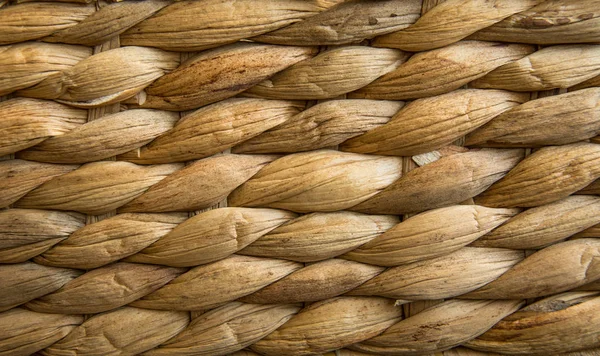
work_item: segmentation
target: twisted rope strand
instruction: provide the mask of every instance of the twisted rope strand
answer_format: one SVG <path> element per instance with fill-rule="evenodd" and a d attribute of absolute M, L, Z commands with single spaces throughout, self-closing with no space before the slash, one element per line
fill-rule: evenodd
<path fill-rule="evenodd" d="M 593 196 L 574 196 L 518 214 L 516 209 L 495 209 L 478 206 L 460 205 L 437 209 L 420 214 L 400 223 L 396 217 L 380 215 L 366 215 L 350 212 L 316 213 L 301 217 L 286 211 L 271 209 L 241 208 L 224 208 L 199 214 L 187 220 L 180 214 L 146 214 L 126 213 L 83 227 L 82 216 L 77 214 L 27 209 L 11 209 L 0 212 L 3 239 L 2 254 L 4 263 L 23 262 L 36 256 L 35 261 L 49 266 L 85 269 L 96 268 L 127 257 L 127 261 L 185 267 L 213 262 L 235 253 L 259 257 L 280 258 L 303 262 L 319 261 L 338 256 L 360 262 L 383 266 L 394 266 L 436 257 L 449 253 L 469 244 L 480 246 L 519 249 L 535 249 L 563 240 L 600 222 L 594 212 L 598 204 L 598 198 Z"/>
<path fill-rule="evenodd" d="M 460 41 L 449 46 L 415 54 L 409 58 L 407 53 L 395 49 L 348 46 L 331 49 L 317 55 L 316 48 L 287 46 L 241 42 L 202 52 L 180 64 L 179 54 L 151 48 L 132 46 L 113 49 L 90 56 L 89 48 L 80 46 L 27 42 L 0 47 L 3 58 L 1 68 L 0 94 L 15 92 L 21 96 L 45 99 L 54 99 L 70 105 L 86 108 L 105 105 L 125 100 L 128 104 L 144 108 L 179 111 L 193 109 L 232 97 L 243 92 L 245 96 L 277 99 L 306 100 L 335 98 L 348 92 L 355 98 L 398 100 L 422 98 L 447 93 L 473 81 L 476 87 L 524 90 L 545 90 L 571 87 L 591 80 L 600 74 L 598 45 L 576 45 L 551 47 L 535 52 L 533 46 L 476 41 Z"/>
<path fill-rule="evenodd" d="M 595 137 L 600 131 L 600 91 L 596 87 L 525 102 L 526 95 L 496 90 L 460 90 L 434 97 L 416 100 L 405 107 L 402 102 L 351 99 L 327 101 L 300 112 L 303 107 L 301 102 L 257 99 L 230 99 L 199 109 L 177 122 L 178 116 L 169 112 L 145 109 L 123 111 L 88 123 L 82 122 L 86 111 L 47 101 L 21 98 L 9 100 L 0 104 L 2 132 L 8 139 L 0 154 L 9 154 L 30 147 L 17 154 L 19 158 L 51 163 L 85 163 L 121 154 L 119 159 L 141 164 L 169 163 L 205 158 L 228 148 L 237 153 L 273 153 L 307 151 L 337 145 L 344 151 L 360 153 L 410 156 L 439 149 L 467 134 L 466 144 L 471 146 L 496 147 L 532 147 L 573 143 Z"/>
<path fill-rule="evenodd" d="M 463 344 L 480 350 L 521 354 L 552 352 L 565 352 L 596 347 L 599 327 L 598 314 L 593 312 L 600 301 L 597 292 L 569 292 L 546 298 L 524 308 L 519 300 L 498 301 L 449 299 L 412 316 L 403 317 L 401 310 L 392 300 L 373 297 L 342 297 L 311 305 L 303 309 L 295 304 L 261 305 L 231 302 L 204 314 L 190 321 L 188 313 L 173 311 L 159 311 L 127 307 L 95 316 L 85 321 L 79 315 L 45 314 L 17 308 L 0 314 L 0 324 L 11 328 L 0 328 L 0 339 L 13 341 L 0 343 L 0 350 L 12 349 L 30 353 L 43 349 L 47 355 L 63 355 L 77 350 L 77 354 L 86 355 L 99 351 L 151 355 L 225 355 L 248 346 L 264 355 L 279 355 L 282 351 L 292 355 L 318 354 L 343 347 L 386 355 L 411 354 L 442 351 Z M 571 338 L 558 340 L 552 335 L 568 331 Z M 330 333 L 320 332 L 324 326 Z M 347 351 L 349 355 L 364 354 Z"/>
<path fill-rule="evenodd" d="M 573 0 L 479 1 L 450 0 L 442 2 L 420 17 L 421 1 L 387 0 L 373 7 L 366 1 L 308 1 L 288 0 L 265 4 L 256 0 L 233 1 L 173 2 L 151 0 L 142 2 L 126 2 L 107 5 L 95 13 L 92 5 L 49 3 L 26 3 L 8 7 L 0 11 L 1 32 L 0 45 L 38 39 L 50 42 L 59 42 L 91 46 L 99 44 L 118 34 L 123 45 L 149 46 L 178 51 L 197 51 L 248 38 L 261 42 L 291 45 L 334 45 L 356 43 L 379 36 L 375 43 L 380 46 L 399 48 L 409 51 L 424 51 L 449 45 L 469 36 L 482 40 L 544 44 L 598 42 L 597 32 L 599 15 L 597 0 L 582 2 Z"/>
<path fill-rule="evenodd" d="M 226 155 L 207 158 L 184 168 L 178 164 L 140 166 L 125 162 L 94 162 L 82 166 L 54 165 L 17 160 L 0 162 L 5 179 L 0 180 L 0 185 L 8 194 L 5 206 L 14 202 L 16 207 L 67 210 L 98 214 L 118 208 L 123 212 L 159 212 L 195 210 L 210 206 L 230 194 L 229 203 L 235 206 L 280 208 L 298 212 L 349 210 L 379 214 L 397 214 L 422 211 L 458 203 L 484 193 L 476 199 L 480 204 L 495 207 L 533 207 L 559 200 L 587 186 L 600 175 L 597 162 L 600 146 L 588 142 L 561 146 L 544 147 L 520 163 L 523 153 L 519 150 L 499 150 L 489 149 L 453 154 L 419 168 L 401 177 L 402 158 L 347 153 L 325 150 L 294 154 L 280 158 L 264 155 Z M 426 188 L 420 182 L 430 182 Z M 85 177 L 103 178 L 92 180 Z"/>

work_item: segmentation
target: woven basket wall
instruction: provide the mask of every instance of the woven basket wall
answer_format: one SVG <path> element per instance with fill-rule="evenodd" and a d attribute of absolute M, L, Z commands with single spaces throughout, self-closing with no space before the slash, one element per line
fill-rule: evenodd
<path fill-rule="evenodd" d="M 318 355 L 337 356 L 400 355 L 474 356 L 491 355 L 600 355 L 600 79 L 600 0 L 156 0 L 115 2 L 0 0 L 0 303 L 0 356 L 13 355 L 177 355 Z"/>

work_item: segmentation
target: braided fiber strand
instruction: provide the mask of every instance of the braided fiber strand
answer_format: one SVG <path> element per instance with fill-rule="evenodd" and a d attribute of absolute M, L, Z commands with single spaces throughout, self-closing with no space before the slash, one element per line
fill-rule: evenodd
<path fill-rule="evenodd" d="M 530 355 L 593 356 L 600 351 L 600 0 L 167 0 L 123 1 L 100 0 L 0 0 L 0 355 L 123 355 L 347 356 L 402 355 L 471 356 Z"/>
<path fill-rule="evenodd" d="M 116 35 L 121 34 L 121 43 L 128 46 L 135 45 L 159 47 L 170 50 L 197 51 L 248 38 L 263 42 L 293 45 L 326 45 L 355 43 L 367 38 L 383 36 L 375 42 L 384 46 L 399 47 L 408 51 L 423 51 L 451 44 L 474 33 L 476 37 L 484 40 L 548 44 L 578 42 L 598 42 L 598 4 L 595 0 L 583 2 L 564 0 L 543 1 L 539 0 L 475 1 L 453 0 L 445 1 L 420 17 L 421 4 L 417 1 L 388 0 L 377 6 L 358 1 L 307 1 L 287 0 L 266 4 L 256 0 L 232 1 L 208 1 L 201 3 L 190 1 L 172 3 L 154 0 L 138 3 L 120 3 L 107 5 L 96 13 L 90 5 L 52 3 L 27 3 L 9 7 L 2 11 L 2 44 L 38 39 L 72 44 L 97 45 Z M 433 35 L 437 41 L 429 41 Z"/>
<path fill-rule="evenodd" d="M 476 85 L 488 88 L 513 88 L 518 85 L 510 76 L 526 76 L 521 67 L 532 61 L 529 55 L 539 58 L 539 76 L 550 75 L 552 79 L 541 78 L 545 82 L 535 85 L 536 89 L 549 89 L 573 86 L 599 75 L 597 45 L 558 46 L 537 52 L 529 45 L 473 41 L 461 41 L 446 47 L 416 54 L 408 59 L 408 54 L 395 49 L 348 46 L 336 48 L 316 55 L 315 47 L 296 47 L 242 42 L 202 52 L 181 64 L 176 53 L 136 46 L 117 48 L 90 56 L 87 47 L 68 45 L 27 42 L 0 48 L 3 60 L 1 72 L 7 79 L 0 83 L 0 93 L 5 94 L 15 91 L 22 96 L 45 99 L 55 99 L 79 107 L 94 107 L 128 99 L 127 103 L 149 108 L 180 111 L 192 109 L 231 97 L 242 92 L 247 96 L 281 99 L 327 99 L 351 92 L 353 97 L 376 99 L 404 100 L 443 94 L 482 77 Z M 592 68 L 583 72 L 571 58 L 579 58 Z M 544 74 L 548 67 L 555 67 L 556 57 L 565 61 L 549 74 Z M 103 80 L 94 81 L 92 85 L 82 85 L 101 76 Z M 540 81 L 524 77 L 521 81 Z M 36 51 L 36 56 L 27 56 L 30 51 Z M 73 55 L 66 57 L 58 55 L 66 52 Z M 110 72 L 110 76 L 102 76 L 104 72 Z"/>
<path fill-rule="evenodd" d="M 0 323 L 13 326 L 12 336 L 34 336 L 35 343 L 25 343 L 16 337 L 12 345 L 0 344 L 0 347 L 13 347 L 30 353 L 45 348 L 44 353 L 50 355 L 63 355 L 77 350 L 78 354 L 87 355 L 95 352 L 158 355 L 224 355 L 248 346 L 264 355 L 277 355 L 283 352 L 292 355 L 314 355 L 345 346 L 357 350 L 393 355 L 440 351 L 465 342 L 468 346 L 476 349 L 517 354 L 541 354 L 547 350 L 558 352 L 593 347 L 598 335 L 598 315 L 592 312 L 600 301 L 597 292 L 570 292 L 544 299 L 520 310 L 522 302 L 513 300 L 497 301 L 451 299 L 437 304 L 421 313 L 403 319 L 401 309 L 390 299 L 371 297 L 344 297 L 336 298 L 304 308 L 294 304 L 262 305 L 234 302 L 226 304 L 191 320 L 186 312 L 152 310 L 127 307 L 95 316 L 85 321 L 78 315 L 44 314 L 17 308 L 0 314 Z M 575 337 L 559 342 L 552 335 L 565 332 L 575 332 Z M 43 322 L 48 328 L 38 329 L 32 327 L 32 322 Z M 328 329 L 329 333 L 320 332 L 322 326 Z M 567 321 L 568 329 L 561 327 Z"/>

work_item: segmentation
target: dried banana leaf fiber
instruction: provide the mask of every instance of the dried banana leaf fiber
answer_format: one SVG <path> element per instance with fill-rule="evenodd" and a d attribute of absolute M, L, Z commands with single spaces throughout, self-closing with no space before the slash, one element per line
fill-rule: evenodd
<path fill-rule="evenodd" d="M 47 356 L 281 356 L 405 356 L 600 355 L 600 0 L 147 0 L 141 1 L 69 0 L 0 0 L 0 356 L 42 355 Z"/>

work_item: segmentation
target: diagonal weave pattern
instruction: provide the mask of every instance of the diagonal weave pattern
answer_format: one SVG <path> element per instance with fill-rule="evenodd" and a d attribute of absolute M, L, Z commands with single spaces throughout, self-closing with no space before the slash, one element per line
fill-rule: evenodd
<path fill-rule="evenodd" d="M 0 347 L 0 355 L 142 355 L 329 356 L 422 355 L 450 356 L 545 355 L 593 356 L 600 353 L 600 0 L 155 0 L 112 2 L 83 0 L 0 0 Z"/>

